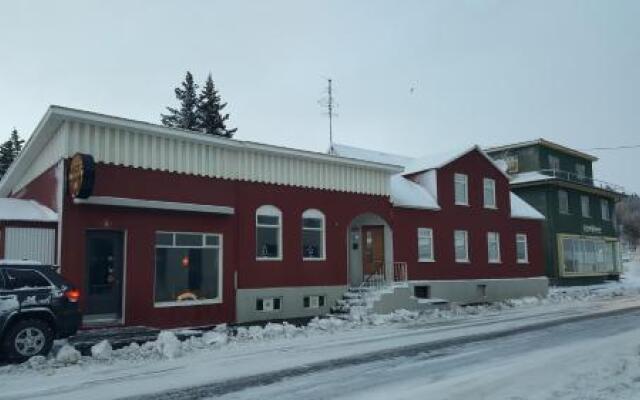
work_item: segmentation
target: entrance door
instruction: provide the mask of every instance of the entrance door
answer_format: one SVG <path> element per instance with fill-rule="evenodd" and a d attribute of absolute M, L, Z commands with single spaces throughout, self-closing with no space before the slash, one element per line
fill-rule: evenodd
<path fill-rule="evenodd" d="M 365 277 L 378 274 L 384 274 L 384 263 L 385 259 L 384 248 L 384 226 L 362 226 L 362 237 L 363 245 L 362 258 L 363 274 Z"/>
<path fill-rule="evenodd" d="M 87 231 L 86 239 L 86 291 L 87 296 L 86 309 L 86 314 L 103 319 L 120 319 L 122 312 L 123 248 L 123 233 L 116 231 Z"/>

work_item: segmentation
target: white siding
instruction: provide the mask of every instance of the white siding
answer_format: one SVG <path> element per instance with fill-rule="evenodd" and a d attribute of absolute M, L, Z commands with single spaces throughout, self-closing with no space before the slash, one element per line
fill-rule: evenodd
<path fill-rule="evenodd" d="M 55 229 L 51 228 L 30 228 L 8 227 L 5 230 L 5 258 L 15 260 L 35 260 L 45 264 L 54 264 L 56 244 L 55 237 Z"/>

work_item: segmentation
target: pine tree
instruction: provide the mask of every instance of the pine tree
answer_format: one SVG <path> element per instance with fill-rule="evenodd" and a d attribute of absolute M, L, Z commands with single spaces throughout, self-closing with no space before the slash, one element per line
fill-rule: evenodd
<path fill-rule="evenodd" d="M 22 149 L 24 142 L 24 140 L 20 138 L 20 137 L 16 128 L 13 128 L 10 137 L 9 141 L 10 140 L 12 144 L 13 156 L 13 160 L 17 159 Z"/>
<path fill-rule="evenodd" d="M 6 140 L 0 147 L 0 177 L 5 175 L 12 163 L 14 159 L 14 153 L 13 144 L 10 140 Z"/>
<path fill-rule="evenodd" d="M 215 86 L 210 73 L 198 98 L 197 112 L 198 124 L 199 129 L 205 133 L 215 135 L 231 138 L 238 128 L 231 129 L 227 129 L 226 122 L 229 118 L 229 114 L 222 114 L 223 109 L 227 106 L 227 103 L 222 103 L 221 98 Z"/>
<path fill-rule="evenodd" d="M 198 130 L 198 125 L 196 113 L 197 105 L 198 101 L 196 93 L 198 85 L 194 83 L 192 74 L 187 70 L 185 78 L 180 87 L 175 88 L 175 95 L 180 103 L 179 109 L 167 107 L 169 114 L 161 114 L 161 120 L 163 125 L 171 127 L 176 127 L 191 130 Z"/>

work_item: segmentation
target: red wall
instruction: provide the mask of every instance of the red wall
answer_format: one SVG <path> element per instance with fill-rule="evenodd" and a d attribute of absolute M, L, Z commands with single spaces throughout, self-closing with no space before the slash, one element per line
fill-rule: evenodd
<path fill-rule="evenodd" d="M 23 188 L 16 193 L 12 193 L 11 197 L 22 199 L 30 199 L 38 201 L 41 204 L 57 212 L 57 189 L 56 166 L 53 166 L 40 175 Z"/>
<path fill-rule="evenodd" d="M 394 209 L 394 254 L 396 261 L 407 261 L 409 280 L 447 279 L 501 278 L 543 276 L 544 272 L 542 245 L 542 226 L 540 221 L 510 218 L 510 205 L 509 184 L 507 178 L 478 151 L 473 151 L 437 171 L 438 200 L 441 210 L 435 211 L 404 209 Z M 435 262 L 418 262 L 417 227 L 433 228 Z M 468 230 L 470 263 L 456 263 L 454 251 L 454 230 Z M 454 173 L 462 173 L 468 175 L 469 206 L 459 206 L 454 204 Z M 501 264 L 488 264 L 487 232 L 498 232 L 500 236 Z M 483 205 L 483 178 L 493 178 L 496 182 L 497 209 L 486 209 Z M 524 233 L 528 235 L 529 257 L 529 264 L 516 264 L 515 233 Z"/>

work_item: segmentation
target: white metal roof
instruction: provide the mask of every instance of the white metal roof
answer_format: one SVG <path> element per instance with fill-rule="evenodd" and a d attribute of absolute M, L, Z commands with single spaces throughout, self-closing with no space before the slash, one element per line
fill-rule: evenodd
<path fill-rule="evenodd" d="M 45 222 L 57 222 L 58 218 L 57 213 L 33 200 L 27 200 L 11 198 L 0 198 L 0 221 L 22 221 Z"/>

